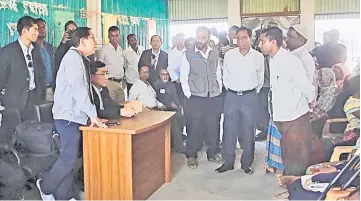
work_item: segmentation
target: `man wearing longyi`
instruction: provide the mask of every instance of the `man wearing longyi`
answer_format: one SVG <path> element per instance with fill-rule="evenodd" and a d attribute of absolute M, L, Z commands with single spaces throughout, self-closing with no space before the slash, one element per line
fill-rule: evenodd
<path fill-rule="evenodd" d="M 105 64 L 101 61 L 97 61 L 91 63 L 90 71 L 91 77 L 92 88 L 94 96 L 94 102 L 96 107 L 97 113 L 99 118 L 108 119 L 119 119 L 120 116 L 127 117 L 132 117 L 137 113 L 134 109 L 130 108 L 124 108 L 124 106 L 119 103 L 112 101 L 109 91 L 107 87 L 109 73 L 107 68 Z"/>

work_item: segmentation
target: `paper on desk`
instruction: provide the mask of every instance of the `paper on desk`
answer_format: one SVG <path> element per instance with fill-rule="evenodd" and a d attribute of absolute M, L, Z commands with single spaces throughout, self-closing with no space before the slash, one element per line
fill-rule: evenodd
<path fill-rule="evenodd" d="M 138 113 L 142 112 L 143 106 L 141 101 L 137 100 L 133 101 L 128 101 L 124 103 L 124 108 L 132 108 Z"/>

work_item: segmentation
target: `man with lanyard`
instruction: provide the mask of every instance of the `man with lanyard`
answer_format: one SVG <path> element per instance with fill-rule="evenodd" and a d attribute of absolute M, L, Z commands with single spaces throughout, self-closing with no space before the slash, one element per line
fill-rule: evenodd
<path fill-rule="evenodd" d="M 220 134 L 220 128 L 221 104 L 222 78 L 219 60 L 219 55 L 218 51 L 212 50 L 207 44 L 210 39 L 211 31 L 206 27 L 198 27 L 196 31 L 196 36 L 197 42 L 195 48 L 186 50 L 181 59 L 180 80 L 182 86 L 183 92 L 188 99 L 187 130 L 187 137 L 186 154 L 188 167 L 193 169 L 198 168 L 197 154 L 197 150 L 199 143 L 199 136 L 203 126 L 205 130 L 208 148 L 207 153 L 207 158 L 209 162 L 223 163 L 221 156 L 217 153 L 219 144 L 218 137 Z"/>
<path fill-rule="evenodd" d="M 80 125 L 86 125 L 89 118 L 91 123 L 90 126 L 97 126 L 101 128 L 108 127 L 98 118 L 91 88 L 90 76 L 89 61 L 86 57 L 95 53 L 96 45 L 94 35 L 89 27 L 80 27 L 74 31 L 71 37 L 71 41 L 73 45 L 65 55 L 61 62 L 56 81 L 56 87 L 54 95 L 54 105 L 52 110 L 56 129 L 59 134 L 61 143 L 59 158 L 45 177 L 37 180 L 36 184 L 43 200 L 69 200 L 73 198 L 74 167 L 75 169 L 78 154 L 80 137 L 81 134 L 79 129 Z"/>

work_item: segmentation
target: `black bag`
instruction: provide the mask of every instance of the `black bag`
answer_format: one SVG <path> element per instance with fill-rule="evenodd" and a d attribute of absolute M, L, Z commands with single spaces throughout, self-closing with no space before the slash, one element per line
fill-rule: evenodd
<path fill-rule="evenodd" d="M 26 121 L 16 126 L 16 137 L 17 143 L 19 143 L 22 149 L 29 154 L 39 154 L 50 155 L 56 152 L 54 140 L 55 133 L 54 130 L 54 124 L 50 123 L 43 123 L 35 121 Z"/>
<path fill-rule="evenodd" d="M 21 167 L 18 166 L 14 164 L 11 164 L 1 159 L 0 160 L 0 200 L 20 200 L 23 196 L 23 194 L 25 190 L 26 179 L 25 174 Z"/>

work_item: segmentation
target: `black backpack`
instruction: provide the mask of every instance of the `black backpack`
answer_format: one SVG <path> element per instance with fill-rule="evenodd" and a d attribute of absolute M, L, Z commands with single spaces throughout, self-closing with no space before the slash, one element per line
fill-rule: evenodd
<path fill-rule="evenodd" d="M 57 145 L 55 136 L 57 135 L 54 131 L 54 123 L 46 123 L 34 121 L 26 121 L 16 126 L 16 140 L 22 151 L 30 155 L 37 156 L 44 156 L 57 155 Z"/>

